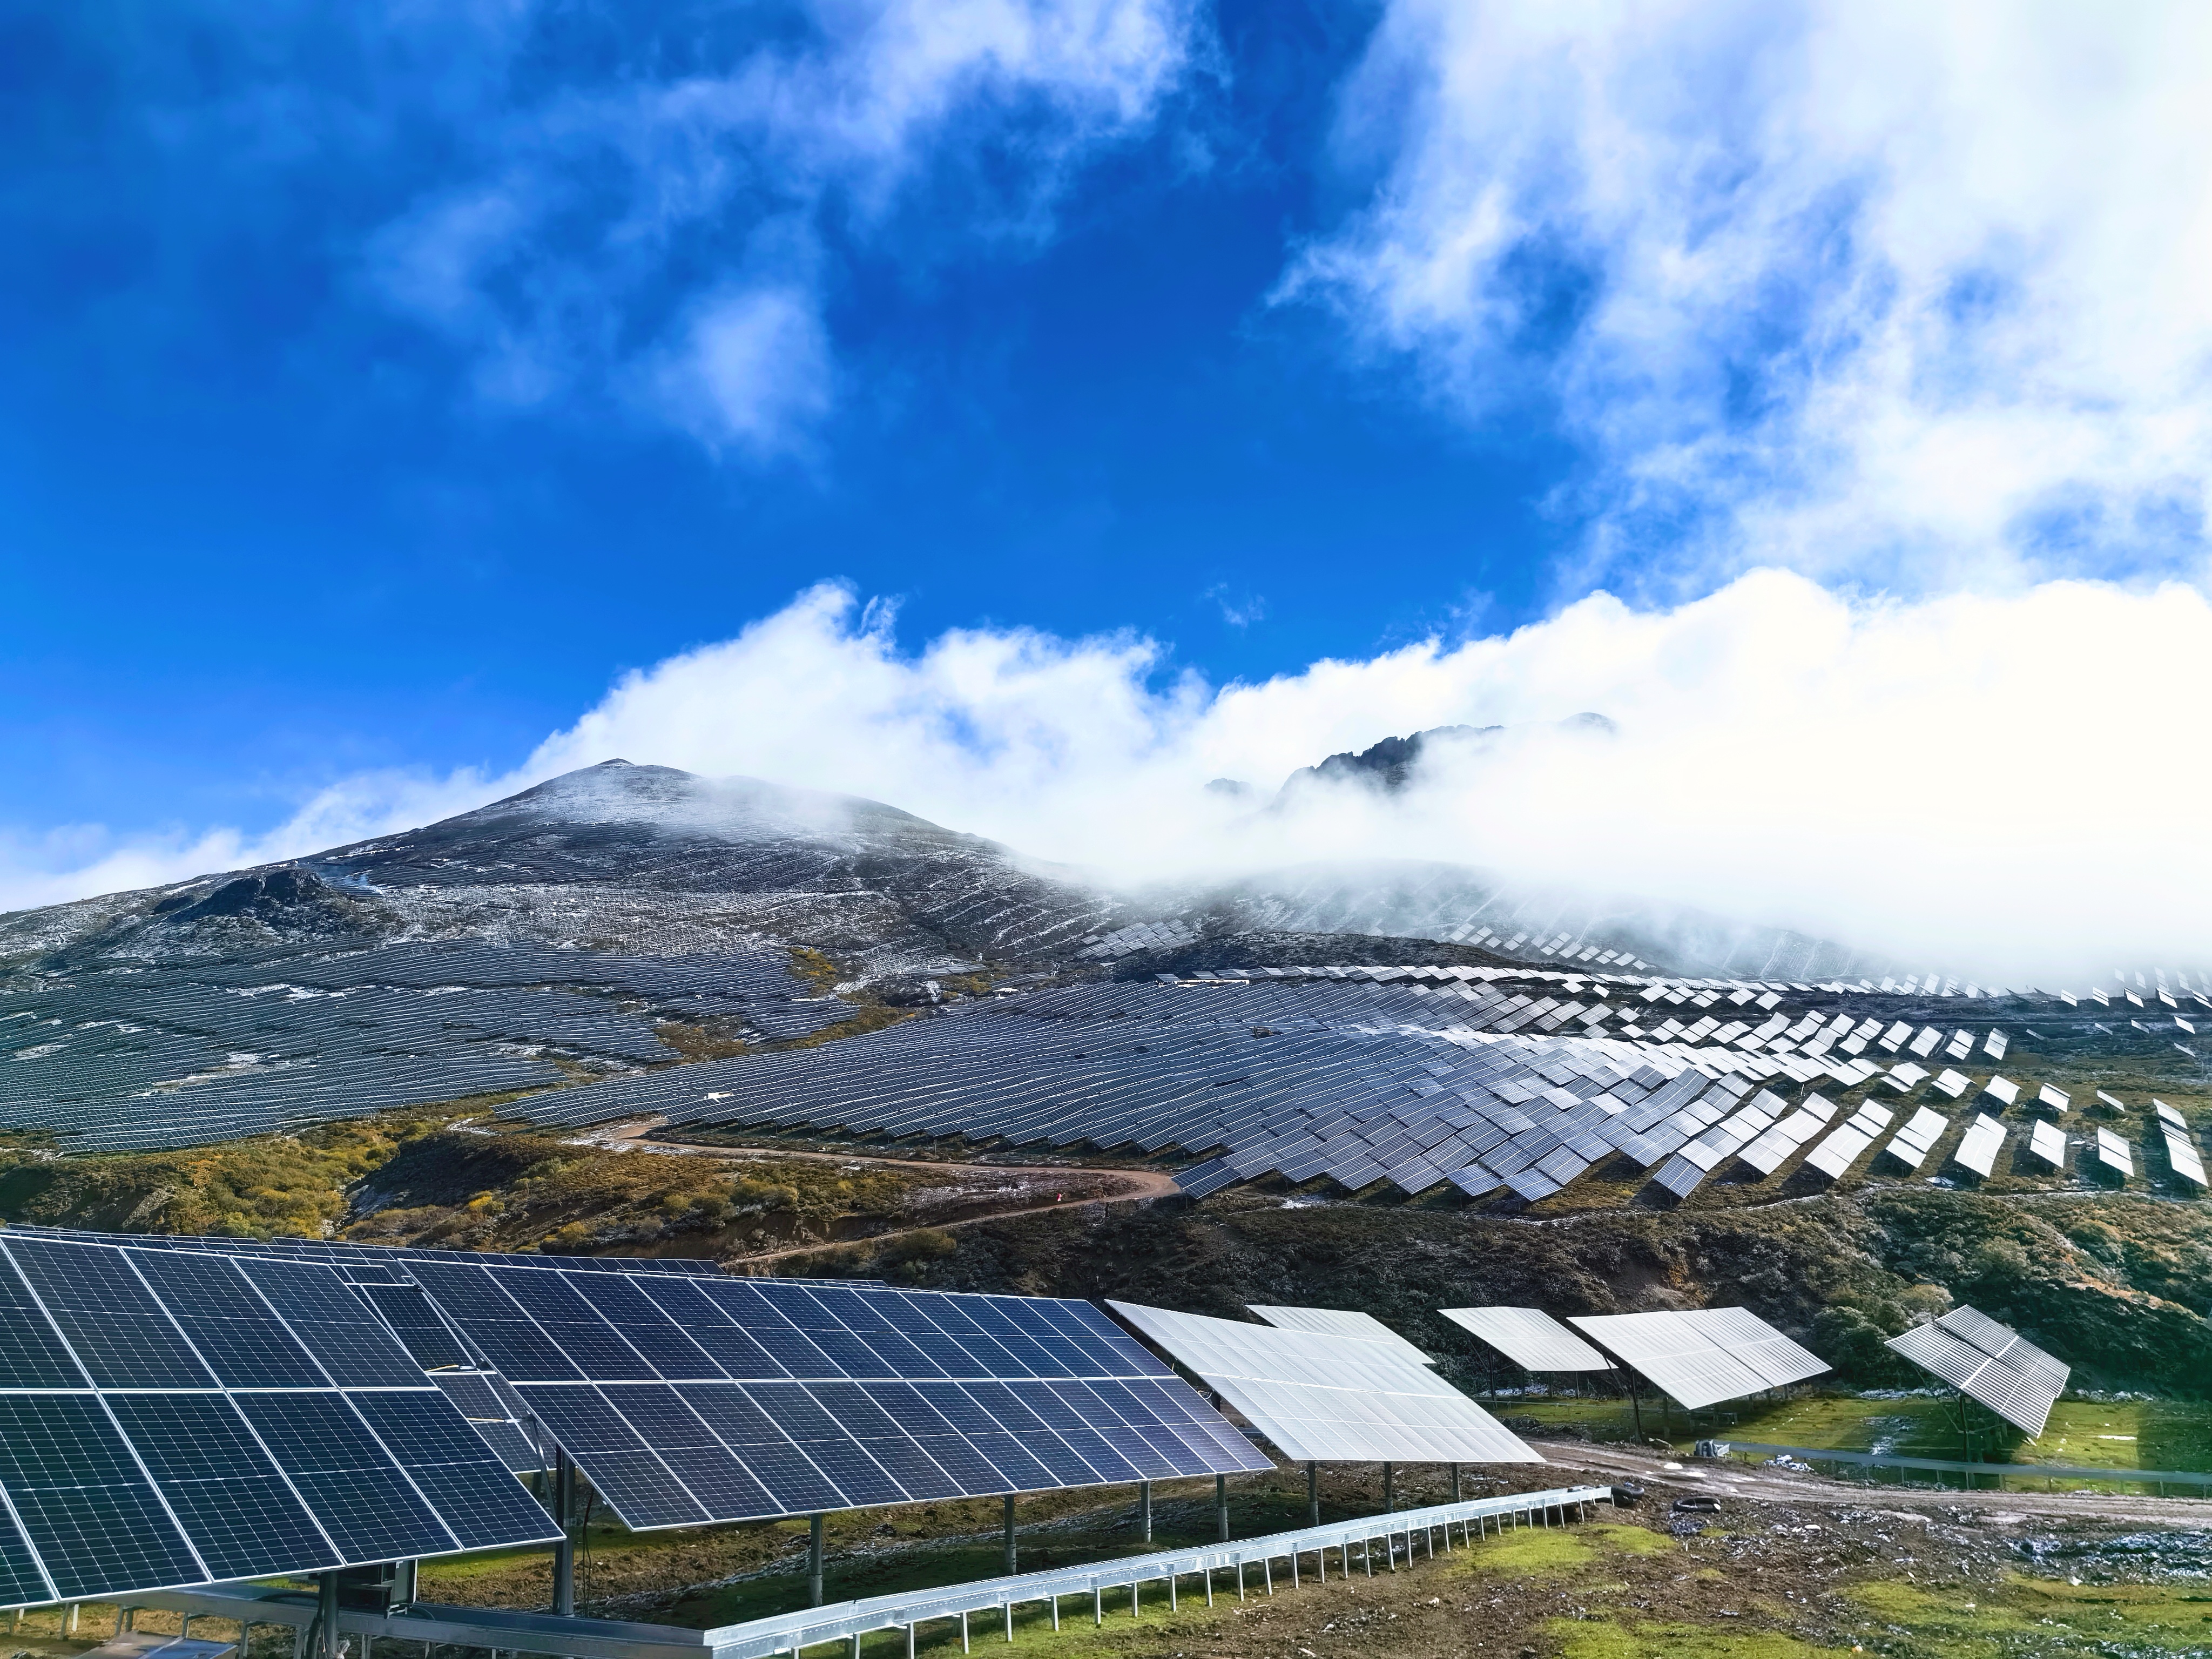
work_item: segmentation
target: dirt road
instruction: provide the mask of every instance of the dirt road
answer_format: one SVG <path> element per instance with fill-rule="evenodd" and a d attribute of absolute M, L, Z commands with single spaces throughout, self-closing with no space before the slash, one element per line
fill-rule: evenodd
<path fill-rule="evenodd" d="M 1622 1446 L 1547 1439 L 1534 1443 L 1550 1463 L 1589 1472 L 1610 1481 L 1633 1481 L 1668 1499 L 1692 1492 L 1757 1501 L 1863 1507 L 1971 1509 L 1987 1519 L 1998 1516 L 2107 1520 L 2156 1526 L 2195 1528 L 2212 1528 L 2212 1501 L 2106 1493 L 2042 1492 L 2014 1488 L 1942 1491 L 1926 1485 L 1869 1484 L 1784 1470 L 1761 1464 L 1698 1461 L 1687 1463 L 1679 1473 L 1665 1470 L 1662 1456 Z"/>
<path fill-rule="evenodd" d="M 574 1139 L 580 1144 L 654 1154 L 710 1157 L 734 1162 L 797 1160 L 870 1167 L 934 1176 L 950 1184 L 968 1184 L 981 1188 L 1011 1181 L 1027 1189 L 1002 1205 L 988 1207 L 989 1192 L 979 1191 L 975 1201 L 987 1205 L 980 1212 L 871 1234 L 848 1241 L 824 1241 L 787 1246 L 769 1251 L 724 1258 L 733 1262 L 759 1263 L 811 1254 L 840 1242 L 876 1246 L 917 1231 L 954 1230 L 1036 1211 L 1075 1208 L 1172 1196 L 1182 1191 L 1171 1176 L 1157 1170 L 1053 1164 L 969 1164 L 771 1147 L 724 1147 L 652 1141 L 644 1138 L 665 1124 L 663 1119 L 653 1117 L 602 1126 Z M 1039 1196 L 1057 1176 L 1081 1190 L 1071 1197 Z"/>

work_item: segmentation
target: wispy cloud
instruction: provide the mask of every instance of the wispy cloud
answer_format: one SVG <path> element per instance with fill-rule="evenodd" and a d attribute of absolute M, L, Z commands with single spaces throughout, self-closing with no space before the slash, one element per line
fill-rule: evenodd
<path fill-rule="evenodd" d="M 1267 604 L 1263 595 L 1247 592 L 1239 598 L 1225 582 L 1207 588 L 1205 597 L 1214 603 L 1225 623 L 1242 631 L 1265 619 Z"/>
<path fill-rule="evenodd" d="M 1372 361 L 1417 371 L 1430 397 L 1478 419 L 1535 406 L 1586 447 L 1588 474 L 1565 509 L 1593 522 L 1584 567 L 1561 574 L 1568 594 L 1599 580 L 1679 594 L 1760 562 L 1909 592 L 2067 574 L 2202 575 L 2212 437 L 2212 12 L 2189 7 L 1792 0 L 1778 4 L 1392 2 L 1342 101 L 1337 158 L 1349 177 L 1373 180 L 1356 210 L 1294 258 L 1279 297 L 1332 307 Z"/>
<path fill-rule="evenodd" d="M 1199 25 L 1184 0 L 883 0 L 856 5 L 824 3 L 801 9 L 799 27 L 720 53 L 695 23 L 682 39 L 641 27 L 619 63 L 546 85 L 525 68 L 538 12 L 525 5 L 494 40 L 522 90 L 455 137 L 460 162 L 370 240 L 366 269 L 385 301 L 472 356 L 476 391 L 490 403 L 527 409 L 610 394 L 695 434 L 713 448 L 762 457 L 796 449 L 833 405 L 834 347 L 826 318 L 838 276 L 829 243 L 866 246 L 912 232 L 924 258 L 939 259 L 1044 240 L 1066 179 L 1091 153 L 1144 130 L 1187 70 Z"/>

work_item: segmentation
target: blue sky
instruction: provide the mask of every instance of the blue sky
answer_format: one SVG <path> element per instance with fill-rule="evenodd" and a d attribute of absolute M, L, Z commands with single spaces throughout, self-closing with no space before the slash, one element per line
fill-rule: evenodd
<path fill-rule="evenodd" d="M 1334 321 L 1315 306 L 1270 303 L 1291 247 L 1324 222 L 1347 188 L 1325 160 L 1332 96 L 1373 19 L 1262 4 L 1213 14 L 1220 68 L 1182 70 L 1149 107 L 1060 164 L 1020 154 L 1022 112 L 971 114 L 1012 178 L 993 201 L 970 142 L 952 131 L 919 142 L 884 221 L 853 228 L 854 184 L 833 182 L 806 216 L 836 380 L 833 406 L 771 454 L 721 447 L 623 401 L 600 363 L 527 404 L 481 393 L 482 343 L 428 326 L 378 288 L 375 246 L 423 202 L 482 180 L 522 138 L 472 154 L 470 128 L 614 88 L 665 52 L 726 73 L 776 39 L 809 38 L 795 14 L 654 9 L 547 9 L 509 40 L 459 28 L 444 43 L 346 36 L 303 9 L 265 9 L 258 26 L 151 28 L 120 8 L 56 9 L 17 34 L 9 149 L 18 157 L 0 293 L 13 370 L 0 393 L 4 604 L 21 625 L 0 678 L 13 813 L 36 821 L 131 819 L 155 798 L 178 816 L 267 821 L 300 787 L 364 765 L 509 764 L 626 668 L 728 633 L 825 575 L 898 599 L 912 635 L 981 622 L 1152 632 L 1214 678 L 1264 675 L 1441 627 L 1528 615 L 1561 531 L 1537 504 L 1566 455 L 1540 431 L 1471 432 L 1346 361 Z M 641 339 L 720 278 L 763 215 L 735 199 L 682 230 L 655 268 L 620 270 L 621 329 Z M 640 184 L 587 179 L 544 260 L 611 270 L 599 240 Z"/>
<path fill-rule="evenodd" d="M 2212 294 L 2205 22 L 2188 8 L 2142 8 L 2118 27 L 2061 9 L 1476 4 L 1056 0 L 312 7 L 28 5 L 0 24 L 0 331 L 1 902 L 27 902 L 366 832 L 594 753 L 577 732 L 745 770 L 802 767 L 787 748 L 615 720 L 623 675 L 673 684 L 691 653 L 805 635 L 816 672 L 918 674 L 939 724 L 988 747 L 1023 651 L 1079 680 L 1107 661 L 1146 744 L 1235 685 L 1277 682 L 1300 712 L 1242 737 L 1255 774 L 1419 725 L 1573 712 L 1591 645 L 1569 617 L 1674 618 L 1761 569 L 1785 569 L 1881 625 L 1942 631 L 1965 598 L 2026 605 L 2054 580 L 2203 588 Z M 1391 665 L 1530 628 L 1557 647 L 1515 681 L 1436 684 Z M 712 714 L 742 735 L 802 706 L 797 659 Z M 1397 691 L 1302 702 L 1336 661 Z M 1072 715 L 1042 746 L 1075 756 L 1127 744 Z M 929 678 L 980 639 L 996 690 Z M 829 580 L 853 596 L 840 621 L 800 598 Z M 867 708 L 821 744 L 860 755 Z M 860 762 L 816 781 L 890 790 Z"/>

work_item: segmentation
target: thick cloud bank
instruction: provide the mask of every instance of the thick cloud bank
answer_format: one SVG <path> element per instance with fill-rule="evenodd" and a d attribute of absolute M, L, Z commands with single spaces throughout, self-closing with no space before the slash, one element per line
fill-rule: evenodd
<path fill-rule="evenodd" d="M 1994 0 L 1913 6 L 1869 0 L 1634 4 L 1393 0 L 1341 101 L 1336 153 L 1361 204 L 1293 261 L 1282 295 L 1331 307 L 1378 365 L 1414 368 L 1442 403 L 1478 418 L 1524 399 L 1550 407 L 1589 453 L 1590 563 L 1562 589 L 1635 579 L 1646 592 L 1679 596 L 1750 564 L 1778 564 L 1901 592 L 2079 574 L 2203 571 L 2212 436 L 2212 9 L 2171 5 L 2100 8 Z"/>
<path fill-rule="evenodd" d="M 1638 611 L 1601 593 L 1513 634 L 1452 645 L 1434 640 L 1359 661 L 1326 660 L 1267 683 L 1216 688 L 1164 672 L 1161 647 L 1133 635 L 1071 640 L 1024 631 L 958 630 L 902 650 L 888 611 L 823 586 L 731 639 L 633 673 L 507 778 L 357 779 L 258 842 L 228 836 L 112 850 L 64 875 L 15 877 L 17 903 L 178 876 L 224 863 L 289 855 L 471 805 L 545 776 L 615 757 L 867 795 L 1045 856 L 1130 878 L 1227 875 L 1328 856 L 1429 858 L 1679 901 L 2002 978 L 2076 977 L 2125 961 L 2197 964 L 2212 935 L 2212 886 L 2201 878 L 2203 664 L 2212 660 L 2212 607 L 2196 589 L 2052 582 L 2005 598 L 1855 604 L 1796 575 L 1765 570 L 1677 608 Z M 1288 774 L 1330 753 L 1447 723 L 1511 727 L 1498 741 L 1444 752 L 1395 799 L 1358 789 L 1315 792 L 1297 811 L 1259 811 L 1203 787 L 1221 775 L 1251 781 L 1268 799 Z M 1583 710 L 1607 714 L 1613 732 L 1556 726 Z"/>

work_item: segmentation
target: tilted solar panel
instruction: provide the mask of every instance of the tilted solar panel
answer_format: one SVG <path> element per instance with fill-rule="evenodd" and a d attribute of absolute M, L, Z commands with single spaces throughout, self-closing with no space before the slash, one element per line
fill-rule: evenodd
<path fill-rule="evenodd" d="M 1440 1310 L 1443 1315 L 1498 1349 L 1515 1363 L 1531 1371 L 1578 1371 L 1610 1370 L 1612 1364 L 1602 1354 L 1545 1312 L 1531 1308 L 1497 1306 Z"/>
<path fill-rule="evenodd" d="M 1570 1321 L 1688 1409 L 1694 1409 L 1819 1374 L 1829 1367 L 1774 1328 L 1741 1308 L 1574 1317 Z"/>
<path fill-rule="evenodd" d="M 460 1415 L 331 1270 L 313 1265 L 148 1251 L 9 1233 L 0 1243 L 0 1606 L 17 1605 L 554 1540 L 551 1522 Z"/>
<path fill-rule="evenodd" d="M 2051 1408 L 2064 1390 L 2071 1369 L 2004 1325 L 1972 1308 L 1963 1306 L 1950 1311 L 1931 1324 L 1915 1328 L 1887 1340 L 1887 1346 L 1948 1382 L 2035 1438 L 2044 1431 Z"/>
<path fill-rule="evenodd" d="M 1093 1307 L 1081 1302 L 859 1288 L 790 1281 L 596 1273 L 549 1261 L 525 1267 L 450 1261 L 413 1264 L 427 1292 L 497 1369 L 630 1528 L 639 1530 L 940 1498 L 1259 1469 L 1272 1467 L 1194 1393 Z"/>
<path fill-rule="evenodd" d="M 1352 1310 L 1263 1304 L 1247 1304 L 1248 1310 L 1278 1328 L 1307 1331 L 1349 1339 L 1382 1343 L 1420 1364 L 1433 1364 L 1432 1358 L 1391 1328 L 1366 1313 Z"/>
<path fill-rule="evenodd" d="M 1109 1301 L 1110 1309 L 1192 1370 L 1287 1455 L 1299 1461 L 1544 1462 L 1540 1455 L 1426 1366 L 1380 1344 Z"/>

